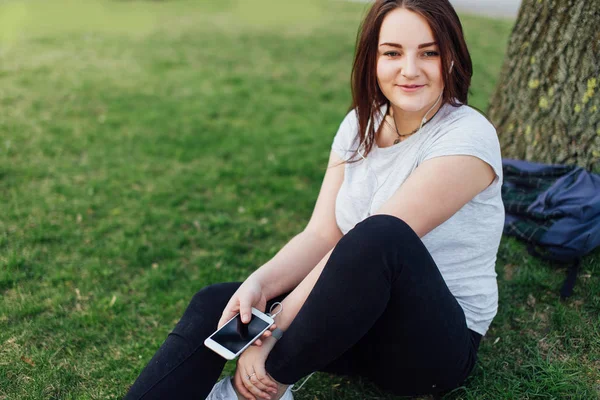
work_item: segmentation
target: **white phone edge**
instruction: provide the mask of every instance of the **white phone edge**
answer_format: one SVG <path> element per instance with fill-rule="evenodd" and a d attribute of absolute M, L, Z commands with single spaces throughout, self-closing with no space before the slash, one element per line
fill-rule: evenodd
<path fill-rule="evenodd" d="M 209 336 L 204 342 L 205 346 L 209 348 L 228 360 L 232 360 L 238 357 L 244 350 L 250 346 L 267 330 L 274 324 L 274 320 L 270 317 L 259 310 L 252 307 L 252 314 L 260 318 L 264 321 L 268 323 L 268 326 L 259 333 L 256 338 L 251 341 L 238 352 L 234 354 L 234 353 L 222 346 L 217 342 L 212 339 L 212 336 L 220 330 L 219 328 Z M 223 326 L 227 325 L 230 321 L 236 318 L 240 314 L 238 313 L 224 324 Z"/>

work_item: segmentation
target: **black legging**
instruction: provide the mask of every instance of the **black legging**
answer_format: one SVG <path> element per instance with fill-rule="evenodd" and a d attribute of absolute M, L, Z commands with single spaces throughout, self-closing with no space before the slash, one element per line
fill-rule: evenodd
<path fill-rule="evenodd" d="M 314 371 L 363 376 L 382 388 L 398 395 L 412 395 L 437 393 L 455 388 L 465 380 L 473 368 L 481 335 L 468 329 L 463 311 L 449 290 L 429 253 L 415 232 L 400 219 L 386 215 L 376 215 L 366 219 L 345 235 L 336 246 L 313 289 L 294 320 L 268 356 L 265 369 L 277 382 L 291 384 Z M 220 376 L 226 360 L 204 346 L 203 341 L 214 332 L 224 307 L 241 283 L 222 283 L 206 287 L 195 294 L 183 316 L 131 388 L 126 399 L 204 399 Z M 283 295 L 268 302 L 267 309 L 276 301 L 283 299 Z"/>

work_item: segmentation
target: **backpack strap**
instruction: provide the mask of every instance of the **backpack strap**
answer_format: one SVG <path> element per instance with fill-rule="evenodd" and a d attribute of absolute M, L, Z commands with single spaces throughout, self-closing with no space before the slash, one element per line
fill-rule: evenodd
<path fill-rule="evenodd" d="M 560 291 L 560 295 L 563 300 L 571 296 L 575 285 L 581 262 L 581 257 L 569 260 L 560 259 L 540 252 L 536 249 L 535 245 L 530 243 L 527 247 L 527 250 L 530 255 L 540 258 L 546 261 L 557 262 L 561 264 L 568 264 L 567 271 L 567 275 Z"/>
<path fill-rule="evenodd" d="M 578 258 L 569 266 L 567 272 L 567 276 L 560 291 L 560 295 L 563 300 L 571 296 L 573 292 L 573 290 L 579 270 L 581 262 L 581 258 Z"/>

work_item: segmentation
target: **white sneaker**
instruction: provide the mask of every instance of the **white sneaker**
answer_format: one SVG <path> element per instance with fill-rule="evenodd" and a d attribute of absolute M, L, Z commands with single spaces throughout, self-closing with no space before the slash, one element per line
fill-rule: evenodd
<path fill-rule="evenodd" d="M 206 399 L 207 400 L 238 400 L 237 395 L 235 391 L 231 382 L 231 377 L 229 376 L 216 383 Z M 284 393 L 280 399 L 281 400 L 294 400 L 291 390 L 294 385 L 290 385 Z"/>
<path fill-rule="evenodd" d="M 228 376 L 216 383 L 206 399 L 207 400 L 237 400 L 237 396 L 231 383 L 231 378 L 232 377 Z"/>

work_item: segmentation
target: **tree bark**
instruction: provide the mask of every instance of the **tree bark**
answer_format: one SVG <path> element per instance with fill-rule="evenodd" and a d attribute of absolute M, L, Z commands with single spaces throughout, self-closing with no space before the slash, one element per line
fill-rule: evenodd
<path fill-rule="evenodd" d="M 600 0 L 523 0 L 517 20 L 512 32 L 498 85 L 492 98 L 488 114 L 498 131 L 503 157 L 515 158 L 548 163 L 575 164 L 594 170 L 599 169 L 600 146 Z"/>

